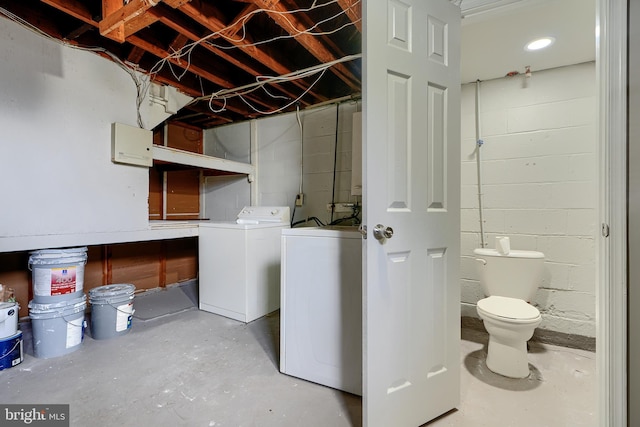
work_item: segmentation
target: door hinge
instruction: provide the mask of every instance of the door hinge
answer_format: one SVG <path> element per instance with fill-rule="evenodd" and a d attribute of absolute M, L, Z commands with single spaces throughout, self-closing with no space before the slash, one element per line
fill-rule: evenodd
<path fill-rule="evenodd" d="M 602 223 L 602 228 L 601 233 L 602 231 L 602 236 L 606 238 L 607 237 L 609 237 L 610 233 L 610 229 L 608 224 L 604 223 Z"/>

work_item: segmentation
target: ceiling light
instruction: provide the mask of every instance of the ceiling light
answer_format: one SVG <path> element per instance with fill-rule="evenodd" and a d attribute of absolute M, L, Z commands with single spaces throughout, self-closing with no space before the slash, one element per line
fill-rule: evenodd
<path fill-rule="evenodd" d="M 532 41 L 530 42 L 525 46 L 525 50 L 529 51 L 533 51 L 542 49 L 547 47 L 553 44 L 555 40 L 553 37 L 544 37 Z"/>

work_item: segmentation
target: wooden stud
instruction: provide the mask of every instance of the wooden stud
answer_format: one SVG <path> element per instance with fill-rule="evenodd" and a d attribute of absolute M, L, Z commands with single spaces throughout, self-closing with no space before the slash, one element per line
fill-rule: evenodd
<path fill-rule="evenodd" d="M 167 242 L 162 240 L 161 247 L 159 257 L 159 285 L 161 288 L 165 288 L 167 284 L 166 258 L 167 256 Z"/>

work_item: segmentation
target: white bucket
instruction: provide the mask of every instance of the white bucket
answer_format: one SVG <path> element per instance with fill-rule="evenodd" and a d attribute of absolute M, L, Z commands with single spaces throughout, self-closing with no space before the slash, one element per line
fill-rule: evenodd
<path fill-rule="evenodd" d="M 32 329 L 34 356 L 38 358 L 48 358 L 55 357 L 70 353 L 78 349 L 84 338 L 86 297 L 83 293 L 82 296 L 73 300 L 46 304 L 30 301 L 28 306 Z"/>
<path fill-rule="evenodd" d="M 19 307 L 16 302 L 0 302 L 0 339 L 13 336 L 17 333 L 18 321 L 19 314 L 18 313 Z"/>
<path fill-rule="evenodd" d="M 30 252 L 29 268 L 32 272 L 33 291 L 34 301 L 38 303 L 49 303 L 75 299 L 81 296 L 83 289 L 85 265 L 87 261 L 87 247 L 65 249 L 47 249 Z"/>

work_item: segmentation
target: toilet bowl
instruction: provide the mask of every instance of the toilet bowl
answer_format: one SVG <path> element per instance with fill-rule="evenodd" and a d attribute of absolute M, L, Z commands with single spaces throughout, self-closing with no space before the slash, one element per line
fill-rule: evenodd
<path fill-rule="evenodd" d="M 490 296 L 477 302 L 477 311 L 490 337 L 486 364 L 491 371 L 504 376 L 514 378 L 526 378 L 529 374 L 527 351 L 527 342 L 533 335 L 535 329 L 541 322 L 540 312 L 535 307 L 520 299 L 501 296 Z"/>

